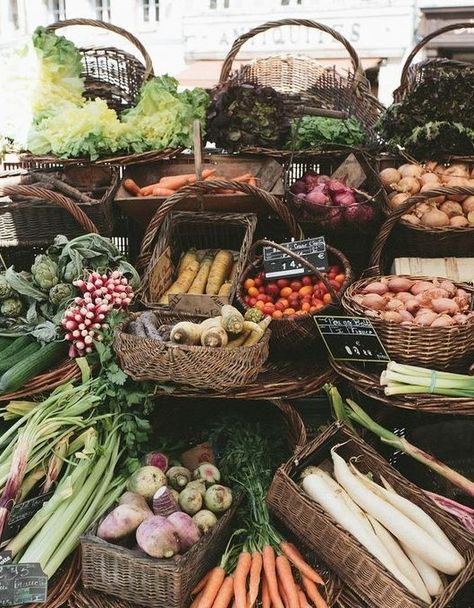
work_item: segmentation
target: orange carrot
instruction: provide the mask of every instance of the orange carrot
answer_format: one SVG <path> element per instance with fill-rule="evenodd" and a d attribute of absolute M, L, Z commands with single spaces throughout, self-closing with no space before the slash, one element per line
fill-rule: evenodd
<path fill-rule="evenodd" d="M 319 592 L 317 588 L 315 583 L 304 575 L 303 574 L 302 579 L 305 590 L 308 597 L 314 604 L 316 608 L 329 608 L 326 602 Z"/>
<path fill-rule="evenodd" d="M 301 554 L 294 544 L 283 540 L 280 544 L 280 549 L 292 563 L 302 574 L 315 583 L 324 585 L 325 583 L 319 574 L 306 562 Z"/>
<path fill-rule="evenodd" d="M 201 599 L 203 594 L 203 591 L 200 591 L 193 601 L 190 607 L 191 608 L 198 608 Z"/>
<path fill-rule="evenodd" d="M 201 174 L 202 178 L 202 179 L 206 179 L 213 178 L 216 172 L 216 169 L 204 169 Z"/>
<path fill-rule="evenodd" d="M 195 174 L 185 174 L 181 175 L 173 176 L 168 176 L 162 177 L 159 181 L 159 186 L 161 187 L 168 188 L 175 191 L 189 184 L 193 179 L 193 177 L 195 181 Z"/>
<path fill-rule="evenodd" d="M 197 594 L 203 589 L 207 582 L 210 576 L 211 572 L 212 571 L 208 571 L 201 579 L 196 585 L 191 592 L 191 595 L 195 595 Z"/>
<path fill-rule="evenodd" d="M 252 558 L 250 553 L 244 550 L 239 556 L 236 568 L 234 574 L 234 592 L 236 603 L 236 608 L 246 608 L 246 580 L 251 567 Z"/>
<path fill-rule="evenodd" d="M 246 173 L 233 177 L 229 178 L 230 180 L 238 182 L 247 182 L 248 180 L 249 179 L 253 177 L 254 176 L 250 173 Z"/>
<path fill-rule="evenodd" d="M 285 555 L 279 555 L 276 559 L 276 570 L 286 596 L 287 596 L 289 605 L 292 608 L 293 606 L 297 607 L 299 603 L 297 590 L 289 560 Z"/>
<path fill-rule="evenodd" d="M 298 588 L 298 590 L 299 608 L 311 608 L 311 607 L 304 592 L 301 588 Z"/>
<path fill-rule="evenodd" d="M 262 608 L 270 608 L 271 602 L 268 587 L 267 580 L 265 574 L 263 574 L 262 581 Z"/>
<path fill-rule="evenodd" d="M 258 596 L 262 566 L 262 556 L 260 552 L 254 551 L 252 554 L 252 562 L 250 570 L 249 587 L 248 600 L 248 604 L 249 608 L 253 608 L 254 605 Z"/>
<path fill-rule="evenodd" d="M 203 594 L 199 603 L 199 608 L 211 608 L 214 601 L 220 589 L 225 578 L 225 572 L 223 568 L 217 565 L 211 572 L 208 580 L 203 590 Z"/>
<path fill-rule="evenodd" d="M 256 178 L 252 176 L 247 182 L 250 185 L 255 187 L 257 186 L 257 182 Z"/>
<path fill-rule="evenodd" d="M 154 196 L 169 196 L 175 193 L 175 190 L 174 190 L 167 188 L 162 187 L 158 185 L 154 187 L 151 194 Z"/>
<path fill-rule="evenodd" d="M 269 545 L 265 545 L 263 552 L 263 566 L 267 581 L 270 598 L 272 603 L 275 608 L 284 608 L 284 606 L 279 593 L 276 572 L 276 564 L 275 553 L 273 547 Z"/>
<path fill-rule="evenodd" d="M 285 608 L 291 608 L 287 596 L 280 580 L 278 580 L 278 588 L 280 596 L 283 602 Z"/>
<path fill-rule="evenodd" d="M 234 580 L 232 576 L 227 576 L 224 581 L 212 605 L 212 608 L 228 608 L 228 607 L 234 596 Z"/>
<path fill-rule="evenodd" d="M 140 196 L 141 192 L 140 188 L 133 179 L 129 178 L 128 178 L 124 180 L 123 185 L 126 190 L 130 193 L 136 196 Z"/>

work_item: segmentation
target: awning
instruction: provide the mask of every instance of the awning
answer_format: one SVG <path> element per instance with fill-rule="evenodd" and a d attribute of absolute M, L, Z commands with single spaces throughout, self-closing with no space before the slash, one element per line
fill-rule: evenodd
<path fill-rule="evenodd" d="M 218 82 L 223 62 L 223 60 L 200 60 L 194 62 L 189 65 L 180 73 L 176 77 L 182 87 L 200 87 L 208 89 L 214 87 Z M 321 65 L 328 66 L 334 66 L 342 71 L 351 68 L 351 63 L 349 58 L 337 58 L 333 59 L 325 58 L 320 60 Z M 369 58 L 361 58 L 361 62 L 364 70 L 378 67 L 382 60 L 380 57 L 371 57 Z M 248 59 L 244 61 L 234 61 L 233 66 L 233 71 L 248 63 Z"/>

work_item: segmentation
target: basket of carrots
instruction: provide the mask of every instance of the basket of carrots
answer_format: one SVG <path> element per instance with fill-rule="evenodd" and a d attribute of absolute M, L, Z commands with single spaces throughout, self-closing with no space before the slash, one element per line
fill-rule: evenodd
<path fill-rule="evenodd" d="M 230 305 L 224 305 L 216 316 L 207 318 L 154 311 L 148 311 L 134 315 L 116 329 L 114 341 L 114 347 L 124 371 L 136 381 L 172 382 L 202 389 L 226 390 L 245 385 L 255 380 L 269 355 L 270 316 L 257 323 L 246 320 L 239 311 Z"/>

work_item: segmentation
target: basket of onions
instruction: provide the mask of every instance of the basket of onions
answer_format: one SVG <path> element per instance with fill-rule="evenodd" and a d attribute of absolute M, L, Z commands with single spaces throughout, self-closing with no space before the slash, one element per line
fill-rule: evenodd
<path fill-rule="evenodd" d="M 466 372 L 474 351 L 474 313 L 472 309 L 474 289 L 465 284 L 457 284 L 445 279 L 410 276 L 387 275 L 362 279 L 352 284 L 343 295 L 342 302 L 344 308 L 350 315 L 366 315 L 370 318 L 379 336 L 391 357 L 398 362 L 438 369 L 459 369 Z"/>
<path fill-rule="evenodd" d="M 395 214 L 400 223 L 400 239 L 407 255 L 426 256 L 426 252 L 435 247 L 438 256 L 461 256 L 472 255 L 474 248 L 474 168 L 466 163 L 456 163 L 447 166 L 441 163 L 429 162 L 424 164 L 406 163 L 397 168 L 391 167 L 384 168 L 378 175 L 388 194 L 388 214 Z"/>
<path fill-rule="evenodd" d="M 323 229 L 330 232 L 354 231 L 367 232 L 377 226 L 381 217 L 381 210 L 376 198 L 378 193 L 373 196 L 349 186 L 342 180 L 319 174 L 313 170 L 309 170 L 291 186 L 289 194 L 289 203 L 299 220 L 315 222 Z"/>

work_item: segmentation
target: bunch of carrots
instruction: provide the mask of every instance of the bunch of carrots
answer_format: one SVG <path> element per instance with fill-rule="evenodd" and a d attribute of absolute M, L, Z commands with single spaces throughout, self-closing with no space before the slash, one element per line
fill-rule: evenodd
<path fill-rule="evenodd" d="M 131 194 L 138 197 L 161 196 L 170 196 L 182 188 L 198 181 L 195 173 L 172 176 L 164 176 L 156 183 L 148 185 L 140 188 L 133 179 L 129 178 L 125 179 L 123 184 L 125 189 Z M 201 172 L 203 181 L 210 180 L 214 180 L 235 181 L 251 185 L 256 186 L 256 178 L 250 173 L 246 173 L 232 178 L 216 175 L 216 169 L 205 169 Z M 221 194 L 243 194 L 230 189 L 215 189 L 212 193 Z"/>

